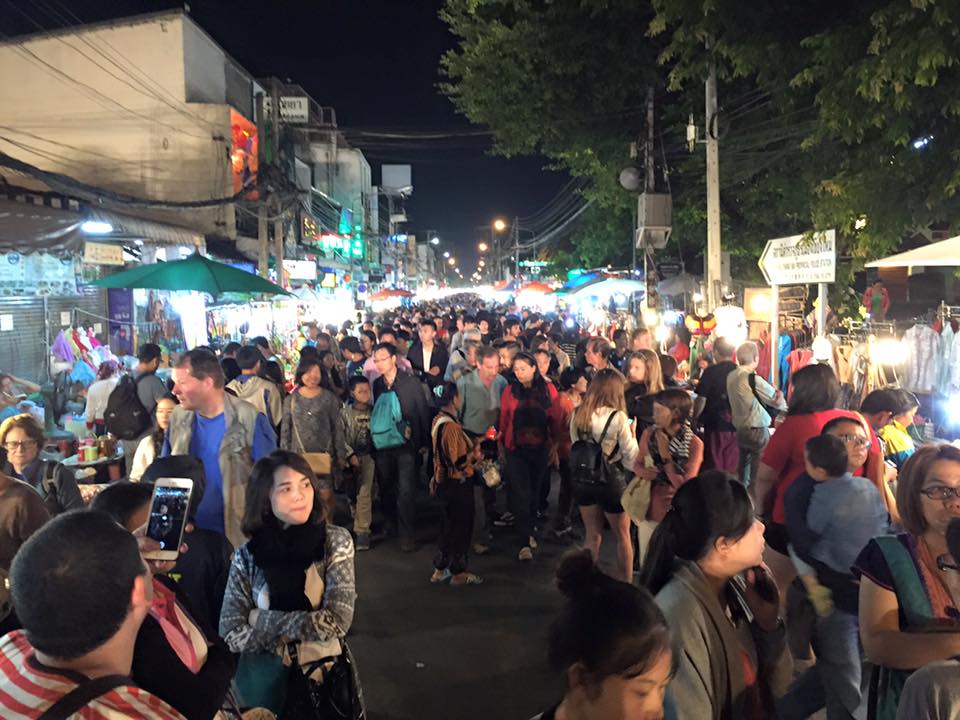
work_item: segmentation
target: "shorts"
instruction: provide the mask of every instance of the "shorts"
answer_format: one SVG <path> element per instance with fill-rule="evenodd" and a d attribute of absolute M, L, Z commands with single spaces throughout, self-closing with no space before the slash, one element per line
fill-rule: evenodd
<path fill-rule="evenodd" d="M 590 487 L 579 486 L 575 485 L 573 489 L 574 498 L 579 507 L 600 506 L 605 514 L 616 514 L 623 513 L 624 509 L 621 502 L 623 492 L 619 492 L 607 485 L 601 485 Z"/>

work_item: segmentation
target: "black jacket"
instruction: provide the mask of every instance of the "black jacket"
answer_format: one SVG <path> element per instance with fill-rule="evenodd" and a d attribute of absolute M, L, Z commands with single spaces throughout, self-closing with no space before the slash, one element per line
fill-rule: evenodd
<path fill-rule="evenodd" d="M 416 376 L 432 389 L 442 384 L 449 359 L 449 355 L 445 347 L 436 341 L 431 355 L 429 367 L 424 367 L 424 359 L 422 346 L 419 341 L 412 345 L 407 353 L 407 358 L 410 362 Z M 428 373 L 431 368 L 439 368 L 439 374 L 435 376 Z"/>
<path fill-rule="evenodd" d="M 226 537 L 218 532 L 196 528 L 184 536 L 184 541 L 188 546 L 188 552 L 179 556 L 170 576 L 176 580 L 179 594 L 188 602 L 195 619 L 209 637 L 217 636 L 223 599 L 230 568 L 230 560 L 233 549 Z"/>
<path fill-rule="evenodd" d="M 80 509 L 85 507 L 72 469 L 50 460 L 42 460 L 38 458 L 25 467 L 22 475 L 17 474 L 9 462 L 4 468 L 4 473 L 28 483 L 40 494 L 51 517 L 69 510 Z"/>
<path fill-rule="evenodd" d="M 410 446 L 415 449 L 428 448 L 430 444 L 430 426 L 432 414 L 428 405 L 422 385 L 417 379 L 402 370 L 398 371 L 392 387 L 388 387 L 383 376 L 378 377 L 375 381 L 373 387 L 374 400 L 389 389 L 395 391 L 398 397 L 403 417 L 409 424 L 411 431 Z"/>

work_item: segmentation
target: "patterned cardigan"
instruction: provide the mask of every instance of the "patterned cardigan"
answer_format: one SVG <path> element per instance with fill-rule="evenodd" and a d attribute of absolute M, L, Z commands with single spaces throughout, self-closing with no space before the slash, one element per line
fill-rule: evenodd
<path fill-rule="evenodd" d="M 316 564 L 316 569 L 324 583 L 322 599 L 316 610 L 289 612 L 265 609 L 257 604 L 258 598 L 264 597 L 268 591 L 265 574 L 254 564 L 253 555 L 246 543 L 233 553 L 221 614 L 219 631 L 231 651 L 238 653 L 257 652 L 282 652 L 287 641 L 324 642 L 345 637 L 352 623 L 356 596 L 353 541 L 348 530 L 328 524 L 324 560 Z M 250 620 L 252 610 L 257 610 L 253 625 Z"/>

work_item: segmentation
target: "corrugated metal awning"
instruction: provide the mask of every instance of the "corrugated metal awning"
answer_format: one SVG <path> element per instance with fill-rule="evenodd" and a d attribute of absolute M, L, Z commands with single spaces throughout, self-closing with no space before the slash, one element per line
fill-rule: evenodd
<path fill-rule="evenodd" d="M 113 233 L 89 238 L 93 240 L 141 240 L 146 244 L 185 246 L 194 247 L 200 249 L 204 249 L 204 235 L 186 227 L 163 223 L 98 208 L 90 208 L 87 213 L 87 219 L 106 222 L 113 226 Z"/>
<path fill-rule="evenodd" d="M 78 228 L 85 218 L 78 212 L 43 204 L 0 198 L 0 252 L 15 252 L 26 254 L 37 252 L 62 253 L 82 251 L 84 237 Z"/>

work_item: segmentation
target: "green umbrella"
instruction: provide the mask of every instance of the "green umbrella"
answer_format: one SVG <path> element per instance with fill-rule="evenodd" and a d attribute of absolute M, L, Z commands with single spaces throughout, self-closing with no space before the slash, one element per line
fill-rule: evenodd
<path fill-rule="evenodd" d="M 271 294 L 291 294 L 281 287 L 253 274 L 210 259 L 196 253 L 183 260 L 144 265 L 96 280 L 93 285 L 108 288 L 137 288 L 191 291 L 204 292 L 216 297 L 224 293 Z"/>

